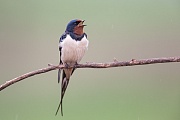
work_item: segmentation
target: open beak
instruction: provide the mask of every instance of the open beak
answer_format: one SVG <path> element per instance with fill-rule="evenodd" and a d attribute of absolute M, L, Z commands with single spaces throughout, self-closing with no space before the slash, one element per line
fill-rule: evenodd
<path fill-rule="evenodd" d="M 78 27 L 81 27 L 88 26 L 83 24 L 85 20 L 82 20 L 78 25 Z"/>

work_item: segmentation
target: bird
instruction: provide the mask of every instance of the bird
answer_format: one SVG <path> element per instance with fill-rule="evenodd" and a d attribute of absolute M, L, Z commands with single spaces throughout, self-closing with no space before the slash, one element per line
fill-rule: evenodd
<path fill-rule="evenodd" d="M 62 72 L 61 91 L 61 95 L 60 102 L 59 104 L 55 115 L 57 115 L 60 107 L 61 107 L 61 114 L 63 117 L 63 110 L 62 106 L 63 98 L 67 88 L 71 76 L 75 70 L 75 66 L 74 68 L 68 68 L 68 66 L 74 66 L 78 64 L 80 62 L 88 48 L 89 41 L 87 39 L 87 35 L 84 31 L 84 27 L 87 26 L 83 24 L 85 20 L 75 19 L 73 19 L 68 23 L 65 31 L 64 34 L 61 35 L 59 42 L 60 60 L 59 64 L 62 65 L 66 66 L 65 67 L 63 70 L 59 69 L 58 72 L 58 83 L 60 82 L 61 70 Z"/>

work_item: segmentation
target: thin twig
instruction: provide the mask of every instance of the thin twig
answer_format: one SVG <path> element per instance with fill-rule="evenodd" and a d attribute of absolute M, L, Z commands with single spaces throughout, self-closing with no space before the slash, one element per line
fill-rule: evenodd
<path fill-rule="evenodd" d="M 129 61 L 126 61 L 120 62 L 116 60 L 113 61 L 115 62 L 103 63 L 93 63 L 79 64 L 74 66 L 70 66 L 69 68 L 73 67 L 80 68 L 104 68 L 119 67 L 126 66 L 143 65 L 150 64 L 161 63 L 176 62 L 180 62 L 180 57 L 171 57 L 167 58 L 157 58 L 145 59 L 139 60 L 133 59 Z M 48 67 L 40 69 L 27 73 L 15 78 L 5 82 L 4 84 L 0 85 L 0 91 L 13 84 L 20 81 L 32 76 L 39 74 L 45 73 L 50 71 L 58 69 L 62 69 L 66 67 L 62 65 L 57 65 L 57 66 L 50 64 L 48 64 Z"/>

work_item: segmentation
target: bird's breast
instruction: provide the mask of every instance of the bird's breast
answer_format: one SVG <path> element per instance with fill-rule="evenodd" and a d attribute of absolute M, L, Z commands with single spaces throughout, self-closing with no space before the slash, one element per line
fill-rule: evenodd
<path fill-rule="evenodd" d="M 73 65 L 80 62 L 80 61 L 84 55 L 88 47 L 88 41 L 85 36 L 80 40 L 82 41 L 77 41 L 73 39 L 68 35 L 67 36 L 63 41 L 63 42 L 60 43 L 61 48 L 62 46 L 61 55 L 61 59 L 63 63 L 66 63 L 70 65 Z"/>

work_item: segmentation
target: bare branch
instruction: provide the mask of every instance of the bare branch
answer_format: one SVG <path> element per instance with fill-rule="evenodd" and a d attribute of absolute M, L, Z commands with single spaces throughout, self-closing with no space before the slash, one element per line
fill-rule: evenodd
<path fill-rule="evenodd" d="M 80 68 L 104 68 L 119 67 L 126 66 L 143 65 L 150 64 L 161 63 L 176 62 L 180 62 L 180 57 L 170 57 L 168 58 L 157 58 L 145 59 L 139 60 L 133 59 L 129 61 L 126 61 L 120 62 L 115 59 L 114 62 L 104 63 L 93 63 L 79 64 L 74 66 L 70 66 L 69 68 L 73 67 Z M 40 69 L 27 73 L 15 78 L 5 82 L 4 84 L 0 85 L 0 91 L 13 84 L 20 81 L 32 76 L 39 74 L 45 73 L 50 71 L 58 69 L 62 69 L 66 67 L 62 65 L 53 66 L 55 65 L 48 64 L 49 66 L 45 68 Z"/>

